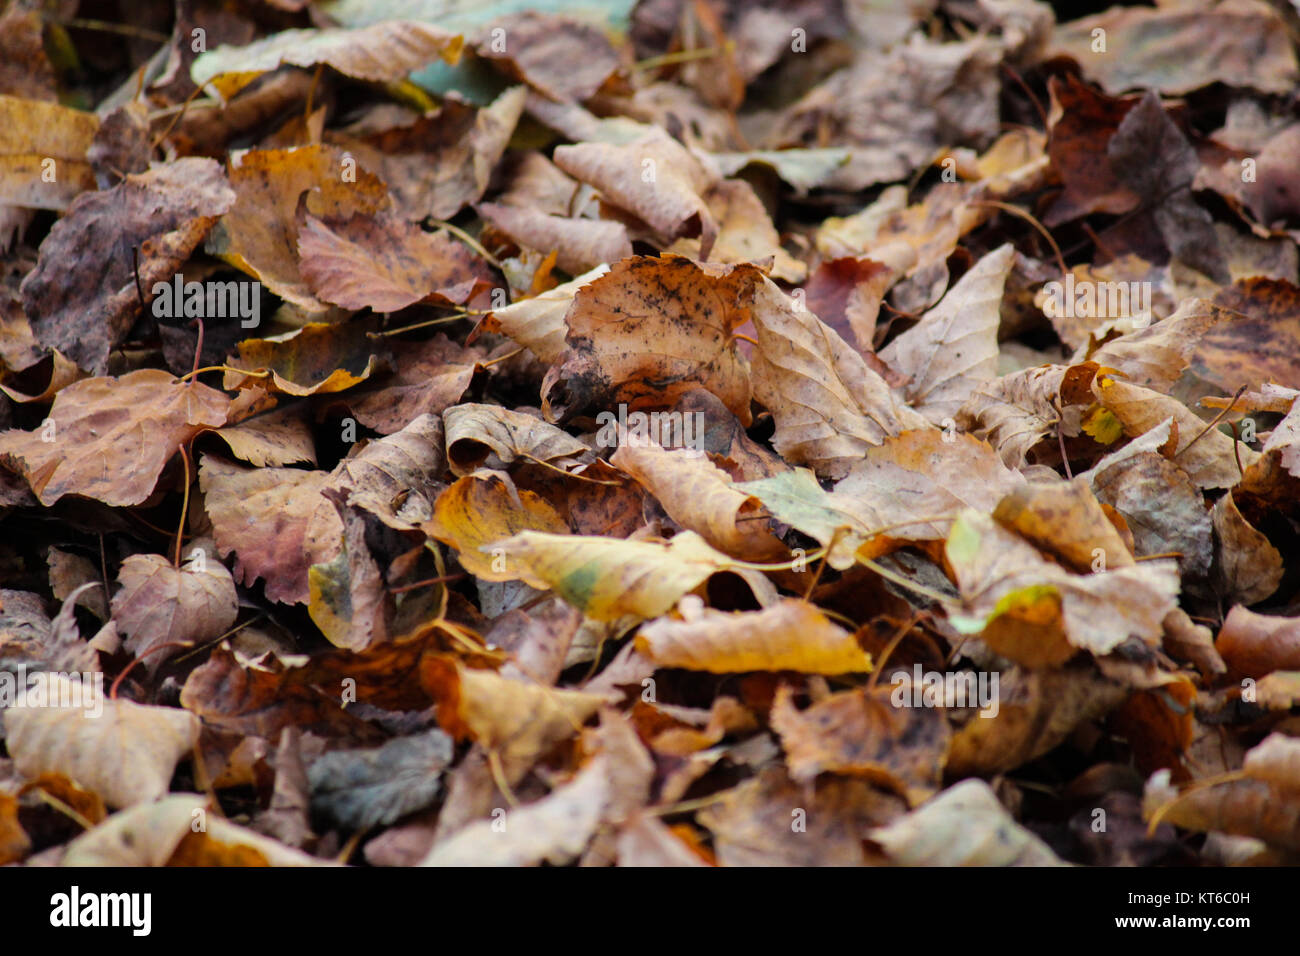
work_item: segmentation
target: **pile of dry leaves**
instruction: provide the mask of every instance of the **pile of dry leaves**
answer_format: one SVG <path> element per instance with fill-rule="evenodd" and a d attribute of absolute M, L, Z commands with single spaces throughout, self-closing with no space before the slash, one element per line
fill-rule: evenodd
<path fill-rule="evenodd" d="M 162 864 L 1129 864 L 1285 862 L 1300 852 L 1300 369 L 1300 127 L 1295 8 L 1252 0 L 1114 8 L 1068 23 L 1034 0 L 675 0 L 539 2 L 272 0 L 105 6 L 11 0 L 0 22 L 0 862 Z"/>

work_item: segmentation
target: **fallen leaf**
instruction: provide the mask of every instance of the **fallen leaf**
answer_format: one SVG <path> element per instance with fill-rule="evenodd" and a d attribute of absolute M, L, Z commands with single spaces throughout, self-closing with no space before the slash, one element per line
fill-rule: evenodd
<path fill-rule="evenodd" d="M 836 625 L 810 603 L 790 598 L 759 611 L 731 613 L 704 608 L 688 600 L 682 603 L 683 620 L 662 619 L 642 626 L 637 637 L 637 650 L 660 666 L 721 673 L 740 673 L 757 670 L 836 674 L 872 671 L 871 657 L 860 649 L 853 635 Z"/>
<path fill-rule="evenodd" d="M 12 430 L 0 435 L 0 458 L 13 462 L 46 507 L 68 494 L 96 499 L 112 506 L 138 505 L 150 496 L 164 467 L 180 447 L 204 429 L 225 425 L 229 399 L 222 393 L 194 381 L 180 383 L 167 373 L 153 369 L 142 369 L 118 378 L 89 378 L 65 387 L 56 397 L 45 426 L 31 433 Z"/>
<path fill-rule="evenodd" d="M 209 159 L 187 158 L 125 179 L 110 190 L 85 193 L 76 200 L 42 245 L 38 265 L 22 282 L 23 307 L 39 340 L 90 372 L 102 375 L 107 369 L 109 352 L 124 342 L 141 308 L 141 291 L 153 298 L 155 284 L 169 282 L 236 199 L 219 165 Z M 138 257 L 139 275 L 132 269 Z"/>
<path fill-rule="evenodd" d="M 165 557 L 155 554 L 132 555 L 123 562 L 117 579 L 121 589 L 113 598 L 112 613 L 119 628 L 127 635 L 125 646 L 136 658 L 144 658 L 149 672 L 155 672 L 164 661 L 182 651 L 183 647 L 168 648 L 168 653 L 158 654 L 165 644 L 197 644 L 224 634 L 235 621 L 238 614 L 238 595 L 229 571 L 216 561 L 208 560 L 201 553 L 183 566 L 175 567 Z"/>
<path fill-rule="evenodd" d="M 61 773 L 99 794 L 107 805 L 120 808 L 150 802 L 166 794 L 177 762 L 197 744 L 200 722 L 192 713 L 174 708 L 142 705 L 126 700 L 104 699 L 102 687 L 85 691 L 90 698 L 86 705 L 11 708 L 6 711 L 7 746 L 20 773 L 31 779 L 45 773 Z M 50 694 L 57 692 L 61 703 L 83 695 L 65 676 L 49 675 Z"/>
<path fill-rule="evenodd" d="M 1064 864 L 1042 840 L 1016 822 L 999 802 L 992 789 L 982 780 L 968 780 L 946 790 L 900 820 L 870 832 L 870 839 L 879 844 L 896 863 L 906 866 L 1058 866 Z"/>

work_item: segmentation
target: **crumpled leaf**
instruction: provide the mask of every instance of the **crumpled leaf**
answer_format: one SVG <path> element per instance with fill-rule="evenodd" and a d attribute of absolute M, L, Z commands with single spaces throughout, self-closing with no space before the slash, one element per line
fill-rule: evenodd
<path fill-rule="evenodd" d="M 498 475 L 481 477 L 469 475 L 456 481 L 437 498 L 432 518 L 424 528 L 428 534 L 456 550 L 462 565 L 475 576 L 488 581 L 512 581 L 521 578 L 522 570 L 507 559 L 504 542 L 524 530 L 560 535 L 568 534 L 568 526 L 563 516 L 544 498 L 532 491 L 513 489 Z"/>
<path fill-rule="evenodd" d="M 593 404 L 605 407 L 615 403 L 669 405 L 691 388 L 702 386 L 717 395 L 742 422 L 749 423 L 749 380 L 745 361 L 736 351 L 732 334 L 745 320 L 743 298 L 757 270 L 744 266 L 709 271 L 685 257 L 637 257 L 616 263 L 609 272 L 578 289 L 566 317 L 566 350 L 542 382 L 543 408 L 549 420 L 556 421 Z"/>
<path fill-rule="evenodd" d="M 497 405 L 465 403 L 445 409 L 443 413 L 448 465 L 453 474 L 463 478 L 481 467 L 502 468 L 518 462 L 544 462 L 561 468 L 566 461 L 586 456 L 590 450 L 583 442 L 538 417 Z"/>
<path fill-rule="evenodd" d="M 791 776 L 797 782 L 807 783 L 823 772 L 860 776 L 882 784 L 917 802 L 933 794 L 940 786 L 951 731 L 946 717 L 940 708 L 898 707 L 891 701 L 895 690 L 858 688 L 831 695 L 802 711 L 795 709 L 789 689 L 784 686 L 778 691 L 771 714 L 771 724 L 781 738 Z"/>
<path fill-rule="evenodd" d="M 327 145 L 318 144 L 290 149 L 251 150 L 231 156 L 228 178 L 237 198 L 209 236 L 206 250 L 261 281 L 272 292 L 310 312 L 321 313 L 328 307 L 313 295 L 299 268 L 297 239 L 299 198 L 307 191 L 307 212 L 322 218 L 345 218 L 358 213 L 373 214 L 390 203 L 384 184 L 368 168 L 353 161 L 354 168 L 348 170 L 344 153 Z"/>
<path fill-rule="evenodd" d="M 902 402 L 851 346 L 807 309 L 800 309 L 770 281 L 763 279 L 754 292 L 752 314 L 758 342 L 753 361 L 754 398 L 771 411 L 777 427 L 771 443 L 791 463 L 809 465 L 823 477 L 841 478 L 866 450 L 905 430 L 927 426 L 927 420 Z"/>
<path fill-rule="evenodd" d="M 187 158 L 127 178 L 110 190 L 85 193 L 76 200 L 43 243 L 37 267 L 22 281 L 23 307 L 41 344 L 57 350 L 87 371 L 103 375 L 110 351 L 124 342 L 139 312 L 141 290 L 152 300 L 155 283 L 169 281 L 237 199 L 219 165 L 206 158 Z M 138 292 L 132 259 L 138 252 L 140 287 Z"/>
<path fill-rule="evenodd" d="M 966 507 L 990 511 L 1002 496 L 1023 484 L 1018 475 L 1003 467 L 988 445 L 968 435 L 953 433 L 951 442 L 941 431 L 925 428 L 905 432 L 870 450 L 830 492 L 824 490 L 806 470 L 799 469 L 736 486 L 739 491 L 756 496 L 773 515 L 832 549 L 827 559 L 831 566 L 841 570 L 852 565 L 861 550 L 871 551 L 872 539 L 890 538 L 907 541 L 940 540 L 948 536 L 947 517 Z"/>
<path fill-rule="evenodd" d="M 107 700 L 101 687 L 87 706 L 14 707 L 5 711 L 6 743 L 19 772 L 31 779 L 43 773 L 61 773 L 99 794 L 111 808 L 150 802 L 167 793 L 177 761 L 197 743 L 201 723 L 193 714 L 176 708 L 141 705 L 125 699 Z M 56 688 L 61 701 L 76 701 L 68 678 L 51 673 L 49 680 L 52 693 Z"/>
<path fill-rule="evenodd" d="M 1159 644 L 1164 616 L 1174 607 L 1179 583 L 1175 562 L 1165 560 L 1124 567 L 1115 567 L 1085 575 L 1071 573 L 1043 558 L 1029 542 L 996 524 L 991 517 L 966 510 L 953 525 L 944 551 L 971 614 L 978 620 L 984 641 L 1000 653 L 1033 667 L 1061 663 L 1080 648 L 1099 656 L 1110 652 L 1131 635 L 1153 645 Z"/>
<path fill-rule="evenodd" d="M 554 163 L 566 173 L 597 188 L 606 200 L 637 216 L 667 241 L 683 236 L 700 237 L 700 258 L 708 259 L 719 228 L 702 194 L 720 177 L 688 150 L 659 129 L 653 128 L 645 136 L 622 145 L 593 142 L 558 147 L 553 154 Z"/>
<path fill-rule="evenodd" d="M 733 485 L 729 476 L 700 453 L 687 449 L 667 450 L 655 444 L 639 448 L 629 444 L 621 446 L 609 462 L 632 476 L 659 500 L 667 512 L 681 527 L 698 533 L 712 546 L 731 556 L 756 562 L 775 560 L 787 550 L 772 533 L 759 501 Z"/>
<path fill-rule="evenodd" d="M 596 712 L 607 699 L 600 695 L 545 687 L 529 681 L 509 678 L 490 671 L 469 669 L 455 662 L 435 660 L 422 670 L 422 679 L 438 702 L 438 717 L 441 728 L 458 739 L 472 738 L 499 758 L 506 780 L 514 784 L 553 747 L 577 733 L 584 721 Z"/>

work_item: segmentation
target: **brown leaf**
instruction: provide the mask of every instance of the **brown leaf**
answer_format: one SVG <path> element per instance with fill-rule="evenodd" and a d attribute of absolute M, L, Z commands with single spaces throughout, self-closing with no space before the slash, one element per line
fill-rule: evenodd
<path fill-rule="evenodd" d="M 772 283 L 764 278 L 753 293 L 752 316 L 759 340 L 753 362 L 754 398 L 770 410 L 777 425 L 772 444 L 789 463 L 808 464 L 823 477 L 842 478 L 866 450 L 905 430 L 927 426 L 925 418 L 904 404 L 851 346 L 807 309 L 800 309 Z"/>
<path fill-rule="evenodd" d="M 1127 690 L 1104 678 L 1091 667 L 1075 667 L 1035 670 L 1014 667 L 1000 671 L 997 689 L 997 712 L 991 716 L 974 712 L 962 726 L 954 731 L 948 754 L 948 772 L 953 775 L 1007 773 L 1054 749 L 1082 724 L 1100 718 L 1123 701 L 1128 694 Z"/>
<path fill-rule="evenodd" d="M 986 782 L 979 780 L 968 780 L 949 788 L 905 817 L 885 827 L 872 830 L 869 835 L 898 864 L 908 866 L 1055 866 L 1064 864 L 1042 840 L 1013 820 Z"/>
<path fill-rule="evenodd" d="M 527 83 L 544 95 L 555 100 L 585 100 L 598 90 L 619 65 L 618 55 L 603 32 L 593 25 L 576 19 L 534 11 L 526 10 L 493 21 L 482 29 L 482 37 L 475 48 L 478 56 L 503 64 L 512 76 Z"/>
<path fill-rule="evenodd" d="M 432 518 L 424 528 L 428 534 L 456 550 L 465 569 L 487 581 L 516 581 L 524 574 L 523 569 L 507 560 L 503 543 L 522 530 L 567 535 L 568 525 L 561 514 L 544 498 L 531 491 L 514 489 L 496 474 L 481 478 L 470 475 L 457 480 L 438 497 Z"/>
<path fill-rule="evenodd" d="M 238 613 L 238 597 L 229 570 L 214 560 L 209 560 L 200 552 L 182 567 L 174 567 L 165 557 L 155 554 L 132 555 L 123 562 L 118 577 L 120 589 L 112 601 L 113 617 L 126 636 L 125 647 L 137 658 L 146 658 L 146 665 L 152 673 L 168 658 L 182 651 L 182 647 L 168 648 L 166 654 L 153 653 L 167 643 L 199 643 L 222 635 L 234 622 Z"/>
<path fill-rule="evenodd" d="M 556 148 L 553 160 L 564 172 L 599 189 L 604 199 L 637 216 L 659 234 L 664 244 L 682 236 L 700 237 L 700 258 L 708 259 L 719 228 L 702 194 L 719 179 L 716 170 L 710 170 L 693 154 L 657 127 L 645 135 L 623 145 L 597 142 L 586 142 Z"/>
<path fill-rule="evenodd" d="M 586 458 L 590 450 L 584 443 L 538 417 L 496 405 L 465 403 L 443 410 L 448 464 L 453 474 L 463 478 L 482 467 L 498 469 L 520 462 L 543 462 L 560 467 L 576 458 Z"/>
<path fill-rule="evenodd" d="M 871 671 L 871 657 L 860 649 L 852 634 L 834 624 L 812 604 L 795 599 L 785 599 L 761 611 L 731 613 L 702 608 L 700 602 L 688 600 L 681 603 L 682 620 L 662 619 L 642 626 L 637 637 L 637 650 L 661 666 L 719 673 L 789 670 L 808 673 L 837 674 Z"/>
<path fill-rule="evenodd" d="M 440 57 L 453 64 L 458 61 L 463 43 L 462 37 L 426 23 L 397 19 L 378 22 L 356 29 L 309 29 L 285 30 L 245 46 L 222 46 L 197 58 L 191 66 L 191 77 L 198 86 L 211 83 L 224 99 L 228 99 L 263 72 L 272 71 L 283 65 L 309 67 L 324 64 L 348 76 L 375 83 L 396 82 Z"/>
<path fill-rule="evenodd" d="M 9 94 L 11 90 L 0 88 L 0 203 L 47 209 L 65 210 L 83 191 L 95 189 L 94 175 L 87 155 L 100 122 L 96 114 L 70 108 L 40 99 L 24 99 Z M 5 33 L 21 28 L 8 14 L 5 19 Z"/>
<path fill-rule="evenodd" d="M 1032 545 L 984 515 L 966 510 L 953 525 L 944 551 L 978 631 L 982 625 L 985 642 L 999 652 L 1032 667 L 1061 663 L 1072 654 L 1071 648 L 1084 649 L 1096 655 L 1107 654 L 1132 635 L 1152 645 L 1159 644 L 1164 616 L 1174 607 L 1180 581 L 1173 561 L 1152 561 L 1140 565 L 1113 567 L 1090 574 L 1072 574 L 1042 557 Z"/>
<path fill-rule="evenodd" d="M 438 659 L 423 669 L 422 678 L 437 701 L 439 726 L 458 739 L 471 738 L 499 758 L 507 783 L 516 784 L 532 766 L 558 744 L 576 734 L 585 720 L 596 712 L 606 699 L 600 695 L 548 688 L 530 681 L 511 679 L 486 670 L 473 670 L 453 662 Z"/>
<path fill-rule="evenodd" d="M 1262 677 L 1274 671 L 1300 670 L 1300 619 L 1253 613 L 1239 604 L 1230 610 L 1217 637 L 1216 646 L 1233 672 L 1256 678 Z"/>
<path fill-rule="evenodd" d="M 478 110 L 453 93 L 444 100 L 440 110 L 422 116 L 404 125 L 372 132 L 358 129 L 357 134 L 328 132 L 325 140 L 353 155 L 361 166 L 375 171 L 392 192 L 396 211 L 408 220 L 450 219 L 466 206 L 482 198 L 520 118 L 526 97 L 526 87 L 516 86 L 505 91 L 490 105 Z"/>
<path fill-rule="evenodd" d="M 683 528 L 697 532 L 715 548 L 734 557 L 757 562 L 775 560 L 787 550 L 772 533 L 760 502 L 733 485 L 728 475 L 700 453 L 687 449 L 666 450 L 654 444 L 644 448 L 628 444 L 620 447 L 610 460 L 612 464 L 632 476 L 660 501 L 669 515 Z"/>
<path fill-rule="evenodd" d="M 496 229 L 512 238 L 519 244 L 544 255 L 555 252 L 559 268 L 573 275 L 579 275 L 599 266 L 632 256 L 633 250 L 626 226 L 614 221 L 546 214 L 530 208 L 509 206 L 484 202 L 475 207 L 480 215 Z"/>
<path fill-rule="evenodd" d="M 553 422 L 594 404 L 604 407 L 621 402 L 630 406 L 671 404 L 690 388 L 702 386 L 717 395 L 744 423 L 749 423 L 749 382 L 745 363 L 735 349 L 732 334 L 745 320 L 743 298 L 757 270 L 742 266 L 708 271 L 685 257 L 639 257 L 620 261 L 609 272 L 579 289 L 567 314 L 566 351 L 542 383 L 543 408 Z"/>
<path fill-rule="evenodd" d="M 308 600 L 308 569 L 312 564 L 325 563 L 338 556 L 343 527 L 334 507 L 319 494 L 331 481 L 330 473 L 287 468 L 248 469 L 208 455 L 203 458 L 198 474 L 216 543 L 223 558 L 235 553 L 234 574 L 238 582 L 251 586 L 258 577 L 264 580 L 268 600 L 302 604 Z"/>
<path fill-rule="evenodd" d="M 378 346 L 367 337 L 374 323 L 353 322 L 343 324 L 309 323 L 284 337 L 243 339 L 238 344 L 238 357 L 228 358 L 223 387 L 229 389 L 244 388 L 258 383 L 272 391 L 297 397 L 344 391 L 371 377 L 379 363 Z"/>
<path fill-rule="evenodd" d="M 93 693 L 87 707 L 59 706 L 8 708 L 6 712 L 7 745 L 20 773 L 30 778 L 46 773 L 62 773 L 99 794 L 110 807 L 123 807 L 150 802 L 167 793 L 176 763 L 197 743 L 200 722 L 193 714 L 175 708 L 140 705 L 130 701 L 104 699 L 102 685 Z M 61 702 L 75 699 L 67 677 L 50 674 L 50 693 L 57 691 Z"/>
<path fill-rule="evenodd" d="M 997 337 L 1003 289 L 1015 257 L 1014 247 L 1007 243 L 985 256 L 962 277 L 936 306 L 924 314 L 916 326 L 894 339 L 880 354 L 881 359 L 893 369 L 910 377 L 902 392 L 909 403 L 936 425 L 954 415 L 975 389 L 996 376 L 998 353 Z"/>
<path fill-rule="evenodd" d="M 358 422 L 383 434 L 390 434 L 403 428 L 422 414 L 437 415 L 460 400 L 482 369 L 480 352 L 460 346 L 440 333 L 431 340 L 403 346 L 389 361 L 394 370 L 391 375 L 380 378 L 364 391 L 353 391 L 347 400 Z"/>
<path fill-rule="evenodd" d="M 824 772 L 860 776 L 884 785 L 915 803 L 927 798 L 940 788 L 951 730 L 941 708 L 895 707 L 892 690 L 859 688 L 834 694 L 817 702 L 802 712 L 795 709 L 789 687 L 781 686 L 770 714 L 771 725 L 781 737 L 791 778 L 805 784 Z"/>
<path fill-rule="evenodd" d="M 369 308 L 377 312 L 395 312 L 436 294 L 459 305 L 472 297 L 475 291 L 492 285 L 492 273 L 468 248 L 442 232 L 428 234 L 418 226 L 384 212 L 374 216 L 358 214 L 346 219 L 320 219 L 305 213 L 298 230 L 297 245 L 301 273 L 312 293 L 321 300 L 353 310 Z"/>
<path fill-rule="evenodd" d="M 135 506 L 149 497 L 164 467 L 180 446 L 205 429 L 225 425 L 229 400 L 224 394 L 194 381 L 180 383 L 164 371 L 145 368 L 120 377 L 91 378 L 72 384 L 58 393 L 46 424 L 32 434 L 14 430 L 0 434 L 0 458 L 13 462 L 47 508 L 68 493 L 93 498 L 113 506 Z"/>
<path fill-rule="evenodd" d="M 528 349 L 542 361 L 553 364 L 562 361 L 566 348 L 565 338 L 568 330 L 565 319 L 578 291 L 609 272 L 609 267 L 601 265 L 567 283 L 500 309 L 494 309 L 479 327 L 483 330 L 501 332 Z"/>
<path fill-rule="evenodd" d="M 1264 600 L 1276 591 L 1283 578 L 1284 564 L 1281 553 L 1241 515 L 1230 491 L 1216 502 L 1211 512 L 1216 542 L 1216 580 L 1223 595 L 1234 604 L 1252 605 Z"/>
<path fill-rule="evenodd" d="M 1295 56 L 1289 45 L 1284 42 L 1285 28 L 1279 15 L 1266 5 L 1250 3 L 1198 11 L 1182 8 L 1115 8 L 1062 25 L 1054 31 L 1051 53 L 1071 56 L 1082 66 L 1085 75 L 1111 93 L 1148 87 L 1166 94 L 1181 95 L 1216 82 L 1268 92 L 1280 92 L 1291 89 L 1298 75 Z M 1102 29 L 1109 44 L 1103 56 L 1093 51 L 1096 29 Z"/>
<path fill-rule="evenodd" d="M 106 370 L 109 352 L 124 342 L 141 306 L 132 264 L 138 252 L 140 288 L 152 298 L 156 282 L 169 282 L 236 199 L 219 165 L 208 159 L 186 158 L 128 178 L 111 190 L 81 195 L 42 243 L 39 264 L 22 282 L 23 306 L 41 343 L 60 352 L 86 370 L 102 375 Z"/>
<path fill-rule="evenodd" d="M 342 151 L 320 144 L 285 150 L 250 150 L 232 157 L 229 170 L 230 184 L 237 198 L 212 232 L 207 250 L 261 281 L 270 291 L 310 312 L 323 312 L 327 307 L 312 294 L 299 269 L 297 214 L 300 196 L 308 191 L 307 211 L 320 218 L 344 218 L 359 213 L 372 214 L 390 203 L 383 182 L 353 160 L 350 166 Z"/>

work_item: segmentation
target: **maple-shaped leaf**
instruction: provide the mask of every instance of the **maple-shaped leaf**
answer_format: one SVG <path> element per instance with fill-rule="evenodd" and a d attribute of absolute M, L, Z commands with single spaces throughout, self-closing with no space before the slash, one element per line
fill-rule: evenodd
<path fill-rule="evenodd" d="M 164 371 L 143 368 L 123 376 L 86 379 L 64 388 L 57 396 L 45 424 L 33 433 L 11 430 L 0 435 L 0 457 L 15 464 L 42 503 L 48 507 L 67 494 L 93 498 L 113 506 L 138 505 L 151 495 L 160 473 L 179 447 L 203 430 L 225 425 L 230 399 L 222 393 L 194 381 L 181 383 Z"/>

